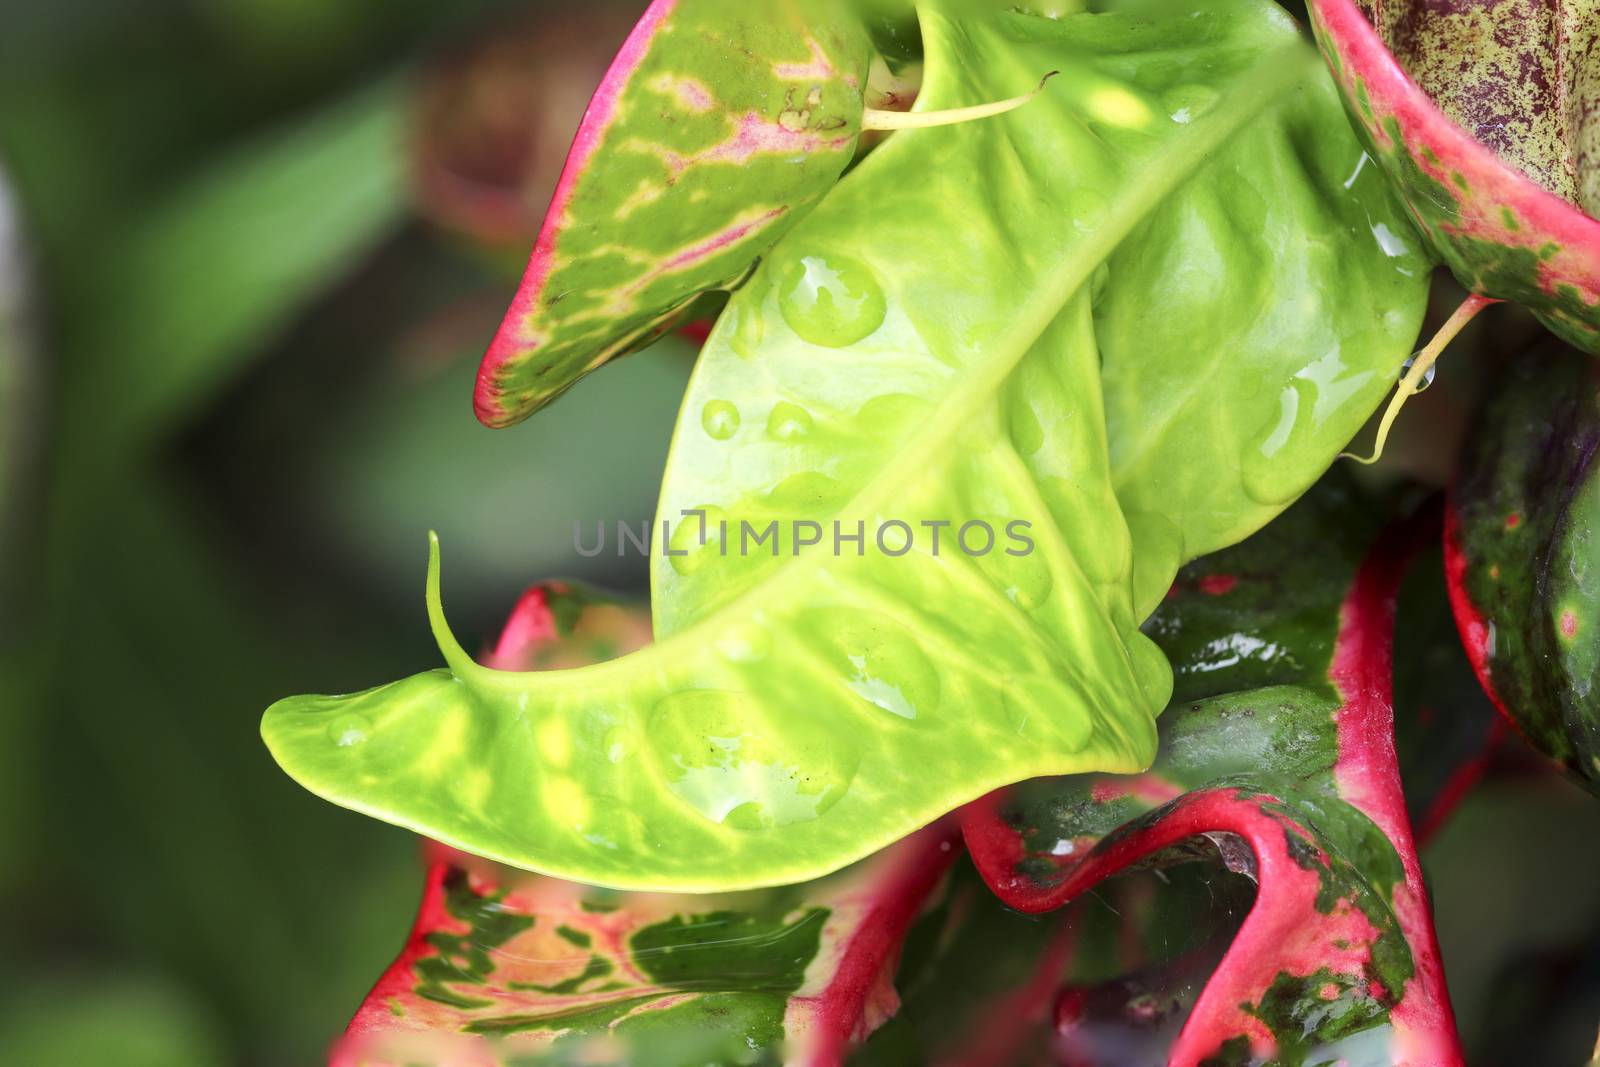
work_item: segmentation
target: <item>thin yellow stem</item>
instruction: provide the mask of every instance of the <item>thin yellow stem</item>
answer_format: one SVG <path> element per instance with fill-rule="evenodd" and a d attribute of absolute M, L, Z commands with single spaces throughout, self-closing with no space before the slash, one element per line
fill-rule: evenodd
<path fill-rule="evenodd" d="M 1413 356 L 1409 369 L 1398 385 L 1380 422 L 1372 455 L 1364 458 L 1350 453 L 1343 453 L 1341 458 L 1348 458 L 1365 465 L 1371 465 L 1381 457 L 1389 433 L 1402 408 L 1410 398 L 1420 392 L 1430 371 L 1448 345 L 1467 324 L 1484 308 L 1501 301 L 1472 293 L 1463 301 L 1426 345 Z"/>
<path fill-rule="evenodd" d="M 955 124 L 1000 115 L 1024 106 L 1041 92 L 1050 78 L 1060 71 L 1051 71 L 1044 76 L 1037 87 L 1028 93 L 1005 100 L 959 108 L 924 112 L 905 112 L 867 108 L 863 114 L 862 127 L 863 131 L 892 131 L 935 127 Z"/>

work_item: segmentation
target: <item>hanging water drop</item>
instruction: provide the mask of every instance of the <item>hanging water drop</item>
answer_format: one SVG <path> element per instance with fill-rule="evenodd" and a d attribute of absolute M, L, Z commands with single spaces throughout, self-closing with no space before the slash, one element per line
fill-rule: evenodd
<path fill-rule="evenodd" d="M 1433 382 L 1437 372 L 1437 363 L 1428 365 L 1413 389 L 1414 393 L 1419 393 L 1427 389 Z M 1400 375 L 1403 380 L 1411 371 L 1418 358 L 1423 354 L 1419 351 L 1412 354 L 1402 366 Z"/>

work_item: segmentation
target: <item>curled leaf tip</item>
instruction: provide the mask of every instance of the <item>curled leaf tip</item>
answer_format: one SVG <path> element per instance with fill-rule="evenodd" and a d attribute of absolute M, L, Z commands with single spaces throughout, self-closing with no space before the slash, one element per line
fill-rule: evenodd
<path fill-rule="evenodd" d="M 1044 75 L 1033 90 L 1015 97 L 966 107 L 918 112 L 907 112 L 867 108 L 863 113 L 862 129 L 869 131 L 891 131 L 945 126 L 997 116 L 1018 109 L 1035 99 L 1043 90 L 1050 79 L 1060 74 L 1060 70 L 1052 70 Z"/>
<path fill-rule="evenodd" d="M 439 536 L 436 531 L 430 531 L 428 536 L 429 550 L 425 596 L 431 631 L 450 669 L 458 676 L 478 673 L 483 670 L 464 649 L 453 634 L 444 615 L 441 592 L 441 556 Z"/>

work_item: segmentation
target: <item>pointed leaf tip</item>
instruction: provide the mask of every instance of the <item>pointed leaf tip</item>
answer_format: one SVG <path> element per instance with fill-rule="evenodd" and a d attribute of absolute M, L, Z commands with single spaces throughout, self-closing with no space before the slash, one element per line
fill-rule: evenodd
<path fill-rule="evenodd" d="M 835 183 L 853 156 L 863 111 L 870 45 L 861 16 L 845 3 L 811 3 L 751 18 L 742 0 L 655 0 L 627 40 L 594 96 L 577 136 L 516 297 L 481 365 L 473 405 L 480 421 L 495 428 L 514 424 L 550 402 L 594 368 L 653 342 L 689 311 L 696 295 L 737 286 L 753 263 Z"/>

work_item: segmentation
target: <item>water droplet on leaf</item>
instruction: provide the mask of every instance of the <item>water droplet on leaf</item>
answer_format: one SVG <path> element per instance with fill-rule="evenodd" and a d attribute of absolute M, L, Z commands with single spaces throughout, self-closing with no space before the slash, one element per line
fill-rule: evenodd
<path fill-rule="evenodd" d="M 727 440 L 735 434 L 740 424 L 740 417 L 737 407 L 731 402 L 724 400 L 710 400 L 703 406 L 701 417 L 702 426 L 709 436 L 717 440 Z"/>
<path fill-rule="evenodd" d="M 767 422 L 767 432 L 770 437 L 779 441 L 794 441 L 809 435 L 815 423 L 810 413 L 804 408 L 790 402 L 779 402 L 772 409 Z"/>
<path fill-rule="evenodd" d="M 365 716 L 355 713 L 346 713 L 338 717 L 328 726 L 327 734 L 338 747 L 352 747 L 360 745 L 367 740 L 372 730 L 372 723 Z"/>
<path fill-rule="evenodd" d="M 1186 124 L 1194 121 L 1206 113 L 1215 103 L 1218 97 L 1217 90 L 1202 84 L 1188 84 L 1175 87 L 1162 94 L 1162 104 L 1172 121 L 1181 124 Z"/>
<path fill-rule="evenodd" d="M 850 738 L 795 708 L 764 709 L 738 692 L 702 689 L 675 693 L 656 704 L 646 728 L 660 773 L 673 794 L 711 822 L 741 830 L 758 831 L 816 819 L 843 798 L 855 776 L 860 760 L 859 749 Z"/>
<path fill-rule="evenodd" d="M 906 626 L 878 612 L 836 609 L 817 609 L 807 613 L 802 625 L 847 686 L 867 703 L 906 720 L 936 709 L 940 691 L 939 673 L 914 639 L 907 635 Z"/>
<path fill-rule="evenodd" d="M 1269 506 L 1280 506 L 1293 500 L 1304 490 L 1306 474 L 1301 465 L 1291 461 L 1295 453 L 1307 445 L 1318 426 L 1314 412 L 1317 390 L 1316 385 L 1305 378 L 1295 378 L 1280 391 L 1278 414 L 1266 422 L 1261 430 L 1245 448 L 1241 461 L 1241 476 L 1246 493 L 1259 503 Z"/>
<path fill-rule="evenodd" d="M 603 737 L 602 748 L 609 762 L 613 764 L 621 763 L 631 755 L 634 748 L 634 739 L 631 731 L 623 727 L 613 727 Z"/>
<path fill-rule="evenodd" d="M 668 560 L 676 571 L 686 576 L 693 574 L 708 562 L 723 553 L 723 539 L 729 529 L 737 529 L 737 523 L 730 523 L 724 509 L 708 504 L 688 514 L 669 520 L 670 531 Z"/>
<path fill-rule="evenodd" d="M 1415 392 L 1420 393 L 1428 388 L 1434 380 L 1438 369 L 1437 362 L 1429 366 L 1415 387 Z M 1400 376 L 1402 380 L 1410 373 L 1420 353 L 1415 353 L 1405 361 L 1402 367 Z"/>
<path fill-rule="evenodd" d="M 867 267 L 854 260 L 838 256 L 804 256 L 789 261 L 780 269 L 778 287 L 780 310 L 786 322 L 804 341 L 827 347 L 845 347 L 869 335 L 882 326 L 886 313 L 886 300 L 882 290 Z"/>
<path fill-rule="evenodd" d="M 1036 549 L 1023 556 L 1012 556 L 1002 549 L 977 558 L 976 562 L 989 578 L 1011 601 L 1024 610 L 1032 610 L 1044 605 L 1053 586 L 1053 576 L 1043 554 Z"/>

